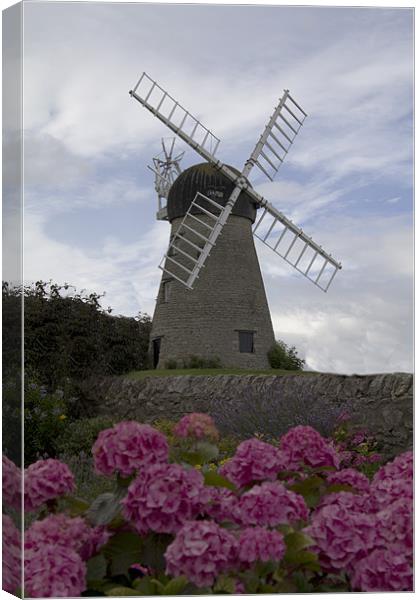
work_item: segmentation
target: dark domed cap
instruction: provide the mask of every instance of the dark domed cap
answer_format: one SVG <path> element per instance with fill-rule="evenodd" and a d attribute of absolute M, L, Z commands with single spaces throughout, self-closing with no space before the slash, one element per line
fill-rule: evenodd
<path fill-rule="evenodd" d="M 235 186 L 224 174 L 211 164 L 206 162 L 191 167 L 182 172 L 175 181 L 169 191 L 167 205 L 168 218 L 170 222 L 178 217 L 183 217 L 188 210 L 197 192 L 199 192 L 222 205 L 226 205 L 229 198 Z M 245 192 L 241 192 L 232 210 L 232 214 L 247 218 L 254 222 L 256 217 L 256 205 Z M 239 176 L 240 172 L 236 168 L 228 167 Z"/>

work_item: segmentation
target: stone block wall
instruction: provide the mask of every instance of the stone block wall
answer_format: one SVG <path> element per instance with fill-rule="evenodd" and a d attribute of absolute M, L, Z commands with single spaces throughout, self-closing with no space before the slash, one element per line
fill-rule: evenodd
<path fill-rule="evenodd" d="M 412 446 L 413 401 L 413 375 L 405 373 L 370 375 L 353 375 L 317 374 L 274 376 L 246 375 L 147 377 L 143 379 L 111 378 L 95 383 L 95 406 L 91 407 L 96 414 L 110 415 L 117 419 L 134 419 L 150 422 L 157 418 L 177 419 L 186 413 L 196 411 L 210 413 L 224 432 L 240 433 L 247 438 L 264 426 L 268 432 L 281 432 L 296 424 L 310 424 L 322 429 L 344 409 L 351 411 L 355 422 L 368 428 L 391 456 Z"/>

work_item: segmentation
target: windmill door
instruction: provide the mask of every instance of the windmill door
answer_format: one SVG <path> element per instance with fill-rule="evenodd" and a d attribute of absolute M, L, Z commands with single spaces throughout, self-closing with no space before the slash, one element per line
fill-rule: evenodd
<path fill-rule="evenodd" d="M 160 352 L 161 338 L 156 338 L 152 341 L 153 353 L 153 368 L 156 368 L 158 364 Z"/>

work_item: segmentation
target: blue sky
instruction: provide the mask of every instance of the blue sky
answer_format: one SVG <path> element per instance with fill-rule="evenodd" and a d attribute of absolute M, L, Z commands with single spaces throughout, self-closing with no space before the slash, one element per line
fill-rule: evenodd
<path fill-rule="evenodd" d="M 25 4 L 25 99 L 25 280 L 50 279 L 107 294 L 105 302 L 121 314 L 136 315 L 140 310 L 152 314 L 160 278 L 157 266 L 168 242 L 169 225 L 155 220 L 156 203 L 151 172 L 147 168 L 169 131 L 127 95 L 144 69 L 221 139 L 219 158 L 241 169 L 285 87 L 290 91 L 309 116 L 275 182 L 258 177 L 253 180 L 254 187 L 344 264 L 326 295 L 256 241 L 276 336 L 296 346 L 311 368 L 340 373 L 412 370 L 413 122 L 413 12 L 409 9 L 363 8 L 162 5 L 30 2 Z M 182 167 L 202 160 L 180 142 L 178 148 L 187 150 Z"/>

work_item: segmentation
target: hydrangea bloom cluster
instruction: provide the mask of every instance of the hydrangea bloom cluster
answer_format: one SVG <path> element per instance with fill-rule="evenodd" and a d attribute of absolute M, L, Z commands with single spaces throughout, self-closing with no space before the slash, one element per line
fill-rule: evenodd
<path fill-rule="evenodd" d="M 393 548 L 387 549 L 379 548 L 376 549 L 363 559 L 355 563 L 351 577 L 351 584 L 354 591 L 374 592 L 387 591 L 408 591 L 413 590 L 413 570 L 411 565 L 407 560 L 405 556 L 401 554 Z"/>
<path fill-rule="evenodd" d="M 400 555 L 404 555 L 411 559 L 413 550 L 413 503 L 404 498 L 400 498 L 377 514 L 378 524 L 378 533 L 384 543 L 384 547 L 393 547 Z"/>
<path fill-rule="evenodd" d="M 338 468 L 340 463 L 340 459 L 339 455 L 333 446 L 314 429 L 309 426 L 298 426 L 291 429 L 284 435 L 280 439 L 280 446 L 282 457 L 287 469 L 292 470 L 299 469 L 302 465 L 306 465 L 310 467 L 332 466 Z"/>
<path fill-rule="evenodd" d="M 25 510 L 32 511 L 42 505 L 43 503 L 74 491 L 75 487 L 74 477 L 69 468 L 65 463 L 55 459 L 38 460 L 25 470 L 24 477 Z"/>
<path fill-rule="evenodd" d="M 183 416 L 180 421 L 176 425 L 173 430 L 173 433 L 180 438 L 193 438 L 198 440 L 206 438 L 217 440 L 219 436 L 219 434 L 214 422 L 213 418 L 209 415 L 202 413 L 193 413 Z"/>
<path fill-rule="evenodd" d="M 236 494 L 225 488 L 221 488 L 209 487 L 209 493 L 210 499 L 208 504 L 204 507 L 204 513 L 216 521 L 220 523 L 227 521 L 233 522 L 235 519 L 234 515 L 235 509 L 238 503 L 238 498 Z"/>
<path fill-rule="evenodd" d="M 256 481 L 274 480 L 279 472 L 285 468 L 278 449 L 271 445 L 255 438 L 239 443 L 234 457 L 224 464 L 220 470 L 220 474 L 240 488 Z"/>
<path fill-rule="evenodd" d="M 20 534 L 18 530 L 9 516 L 2 514 L 2 589 L 10 593 L 14 594 L 21 585 L 21 557 Z"/>
<path fill-rule="evenodd" d="M 281 524 L 292 524 L 302 520 L 307 520 L 309 512 L 304 500 L 302 496 L 294 492 L 289 490 L 280 482 L 265 482 L 260 485 L 255 486 L 243 494 L 239 500 L 234 512 L 237 522 L 243 525 L 250 525 L 276 527 Z"/>
<path fill-rule="evenodd" d="M 117 472 L 124 477 L 128 477 L 145 466 L 158 463 L 164 463 L 168 462 L 169 447 L 165 436 L 151 426 L 131 421 L 124 421 L 111 428 L 101 431 L 92 449 L 94 460 L 95 470 L 103 475 L 110 476 Z"/>
<path fill-rule="evenodd" d="M 3 501 L 6 505 L 19 511 L 21 507 L 21 479 L 22 481 L 21 471 L 9 458 L 2 454 L 2 479 Z"/>
<path fill-rule="evenodd" d="M 25 533 L 25 550 L 34 550 L 45 544 L 50 544 L 63 545 L 74 550 L 81 556 L 83 560 L 88 560 L 103 545 L 108 541 L 110 534 L 107 530 L 102 527 L 91 528 L 82 517 L 71 518 L 61 513 L 51 515 L 42 520 L 34 522 Z"/>
<path fill-rule="evenodd" d="M 304 531 L 314 539 L 321 566 L 332 572 L 349 569 L 354 561 L 366 557 L 375 546 L 378 536 L 375 517 L 371 515 L 353 512 L 335 504 L 331 504 L 322 508 L 314 514 L 311 523 Z"/>
<path fill-rule="evenodd" d="M 122 502 L 124 516 L 133 523 L 137 531 L 142 535 L 152 531 L 160 533 L 176 533 L 185 522 L 194 518 L 200 513 L 210 498 L 208 490 L 204 485 L 203 475 L 195 469 L 186 469 L 177 464 L 161 464 L 148 466 L 142 470 L 134 481 L 130 484 L 126 498 Z"/>
<path fill-rule="evenodd" d="M 328 475 L 327 480 L 328 484 L 332 485 L 335 484 L 345 484 L 351 486 L 356 492 L 363 493 L 368 493 L 370 488 L 370 483 L 368 478 L 362 473 L 353 468 L 346 468 Z"/>
<path fill-rule="evenodd" d="M 165 553 L 167 575 L 176 576 L 184 575 L 193 583 L 199 587 L 211 586 L 219 574 L 226 572 L 235 565 L 237 559 L 238 541 L 233 535 L 212 521 L 196 521 L 186 523 L 177 534 L 174 541 L 169 545 Z"/>
<path fill-rule="evenodd" d="M 395 479 L 388 478 L 374 480 L 371 484 L 371 494 L 375 496 L 379 509 L 385 508 L 400 498 L 404 498 L 411 503 L 413 496 L 413 481 L 407 478 Z"/>
<path fill-rule="evenodd" d="M 79 555 L 72 549 L 60 544 L 41 544 L 40 546 L 25 552 L 25 597 L 78 597 L 86 588 L 86 565 Z"/>
<path fill-rule="evenodd" d="M 239 538 L 238 557 L 241 567 L 248 569 L 258 561 L 264 562 L 271 561 L 279 561 L 283 558 L 286 548 L 282 534 L 277 531 L 271 530 L 261 527 L 250 527 L 241 531 Z"/>
<path fill-rule="evenodd" d="M 406 479 L 411 481 L 413 477 L 413 451 L 408 451 L 399 455 L 392 461 L 381 467 L 374 476 L 373 483 L 377 483 L 379 481 L 387 479 Z"/>
<path fill-rule="evenodd" d="M 354 513 L 359 513 L 372 514 L 377 512 L 378 507 L 374 497 L 369 494 L 355 494 L 352 492 L 342 491 L 340 492 L 330 493 L 323 496 L 315 511 L 317 511 L 326 506 L 335 505 Z"/>

